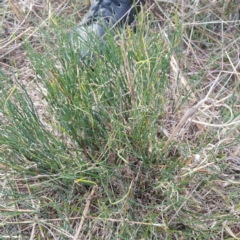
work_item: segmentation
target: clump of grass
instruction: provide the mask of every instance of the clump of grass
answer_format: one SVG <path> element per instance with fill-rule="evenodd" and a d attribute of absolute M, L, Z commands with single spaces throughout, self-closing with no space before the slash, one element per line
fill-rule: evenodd
<path fill-rule="evenodd" d="M 141 161 L 147 166 L 163 163 L 161 150 L 165 140 L 156 136 L 159 131 L 160 119 L 164 112 L 165 100 L 163 96 L 167 85 L 171 54 L 174 48 L 175 42 L 167 46 L 160 38 L 160 34 L 147 28 L 142 29 L 133 34 L 130 30 L 124 34 L 120 34 L 117 40 L 109 32 L 106 37 L 106 43 L 99 39 L 89 39 L 88 48 L 94 52 L 94 59 L 85 58 L 81 60 L 78 38 L 73 38 L 73 43 L 69 41 L 68 35 L 55 27 L 53 34 L 56 42 L 50 41 L 48 46 L 43 53 L 38 53 L 28 45 L 29 56 L 34 70 L 38 76 L 37 85 L 45 103 L 44 116 L 39 116 L 38 112 L 24 86 L 19 81 L 9 81 L 6 77 L 1 83 L 2 94 L 0 111 L 2 118 L 0 142 L 2 146 L 0 155 L 2 168 L 11 170 L 19 176 L 33 176 L 33 179 L 46 179 L 41 183 L 45 189 L 51 188 L 51 193 L 54 189 L 62 194 L 70 194 L 68 189 L 76 180 L 89 186 L 99 184 L 108 186 L 110 179 L 117 177 L 115 170 L 131 166 L 135 169 L 134 164 Z M 110 191 L 107 195 L 111 202 L 118 202 L 122 197 L 119 192 L 115 197 Z M 38 187 L 33 187 L 31 193 L 38 197 L 43 189 Z M 46 207 L 41 216 L 46 218 Z M 46 39 L 50 39 L 49 35 L 45 35 Z"/>

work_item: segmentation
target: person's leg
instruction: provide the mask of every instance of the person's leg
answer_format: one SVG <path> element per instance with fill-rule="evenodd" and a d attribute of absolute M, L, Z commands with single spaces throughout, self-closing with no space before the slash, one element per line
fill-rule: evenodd
<path fill-rule="evenodd" d="M 104 36 L 106 28 L 109 29 L 113 29 L 117 26 L 120 26 L 126 24 L 131 24 L 134 20 L 135 15 L 140 11 L 140 6 L 145 3 L 145 0 L 93 0 L 89 10 L 84 17 L 76 30 L 77 34 L 72 35 L 72 37 L 79 37 L 79 42 L 85 42 L 84 46 L 88 40 L 88 36 L 92 34 L 100 38 Z M 85 48 L 83 48 L 81 53 L 82 57 L 86 56 L 88 51 L 85 46 Z"/>

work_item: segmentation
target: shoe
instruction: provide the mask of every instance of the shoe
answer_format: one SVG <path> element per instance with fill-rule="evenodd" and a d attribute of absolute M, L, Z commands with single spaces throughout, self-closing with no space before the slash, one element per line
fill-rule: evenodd
<path fill-rule="evenodd" d="M 75 33 L 71 33 L 71 38 L 77 37 L 80 43 L 81 47 L 81 57 L 83 58 L 88 55 L 92 55 L 87 46 L 89 45 L 88 42 L 92 40 L 96 37 L 97 38 L 103 38 L 107 30 L 113 30 L 117 27 L 122 26 L 125 24 L 131 24 L 134 20 L 135 15 L 140 11 L 141 5 L 145 3 L 145 0 L 94 0 L 90 7 L 89 11 L 86 14 L 80 23 L 79 27 L 76 29 Z"/>

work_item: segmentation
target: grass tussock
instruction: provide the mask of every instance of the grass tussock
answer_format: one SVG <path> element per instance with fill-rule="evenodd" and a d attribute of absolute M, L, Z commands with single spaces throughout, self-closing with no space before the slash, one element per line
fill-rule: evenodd
<path fill-rule="evenodd" d="M 30 8 L 25 1 L 10 1 L 2 4 L 0 28 L 1 39 L 0 56 L 1 73 L 0 78 L 0 165 L 1 171 L 0 236 L 5 239 L 36 239 L 238 239 L 240 235 L 239 214 L 239 164 L 240 148 L 239 125 L 240 121 L 239 98 L 239 5 L 237 1 L 221 2 L 205 1 L 192 3 L 186 0 L 169 3 L 158 1 L 148 2 L 133 26 L 121 30 L 114 35 L 107 33 L 105 42 L 92 36 L 84 43 L 93 56 L 78 60 L 82 47 L 73 29 L 73 37 L 71 42 L 68 34 L 87 9 L 87 2 L 80 6 L 76 2 L 47 4 L 33 2 Z"/>

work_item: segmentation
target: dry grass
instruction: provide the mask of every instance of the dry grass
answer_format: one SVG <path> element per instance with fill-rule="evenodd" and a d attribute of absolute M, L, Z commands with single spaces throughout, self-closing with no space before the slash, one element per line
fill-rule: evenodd
<path fill-rule="evenodd" d="M 159 126 L 159 138 L 165 138 L 166 142 L 162 148 L 166 153 L 162 162 L 148 168 L 136 159 L 129 157 L 128 161 L 136 165 L 134 172 L 128 165 L 119 166 L 116 170 L 116 177 L 111 176 L 109 182 L 95 187 L 83 187 L 74 182 L 68 196 L 64 196 L 64 191 L 58 192 L 43 186 L 42 179 L 50 180 L 56 176 L 42 175 L 20 177 L 13 170 L 1 165 L 0 183 L 2 199 L 0 205 L 1 218 L 0 235 L 3 239 L 118 239 L 118 235 L 123 236 L 119 239 L 134 239 L 138 236 L 144 239 L 205 239 L 240 239 L 240 176 L 240 87 L 240 8 L 238 0 L 226 1 L 195 1 L 185 0 L 167 1 L 153 0 L 148 2 L 145 11 L 154 17 L 150 20 L 158 23 L 166 44 L 172 36 L 173 30 L 181 25 L 181 37 L 171 61 L 170 87 L 166 90 L 164 115 Z M 69 21 L 79 21 L 88 7 L 87 0 L 80 5 L 77 1 L 5 0 L 0 5 L 0 67 L 9 79 L 23 83 L 43 121 L 45 117 L 46 102 L 38 90 L 41 85 L 36 86 L 37 76 L 27 55 L 24 43 L 28 39 L 38 52 L 44 49 L 44 37 L 39 27 L 47 28 L 58 18 L 64 18 Z M 10 208 L 8 203 L 12 201 L 11 192 L 25 195 L 26 202 L 15 201 Z M 120 208 L 117 201 L 113 204 L 108 202 L 108 195 L 123 197 Z M 59 212 L 64 198 L 68 198 L 68 214 Z M 39 193 L 39 200 L 32 197 L 32 186 L 42 187 Z M 113 156 L 107 161 L 111 167 L 116 163 Z M 47 209 L 48 214 L 41 215 L 42 208 Z M 51 205 L 52 199 L 60 199 Z"/>

